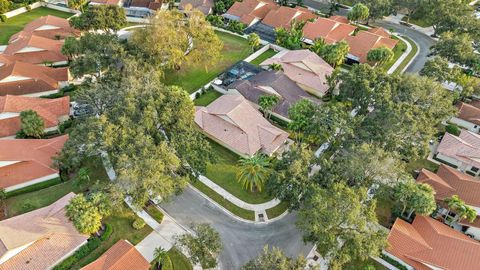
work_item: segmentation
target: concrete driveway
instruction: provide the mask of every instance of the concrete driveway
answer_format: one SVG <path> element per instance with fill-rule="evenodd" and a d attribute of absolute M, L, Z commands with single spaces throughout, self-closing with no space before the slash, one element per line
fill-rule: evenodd
<path fill-rule="evenodd" d="M 238 221 L 232 218 L 219 209 L 190 188 L 186 188 L 182 194 L 173 198 L 170 202 L 162 203 L 161 207 L 178 222 L 182 225 L 188 227 L 192 222 L 203 223 L 209 223 L 220 233 L 224 247 L 224 249 L 220 256 L 219 269 L 238 269 L 244 264 L 256 256 L 262 249 L 264 245 L 275 246 L 280 247 L 288 256 L 296 256 L 300 254 L 306 256 L 311 249 L 313 245 L 303 243 L 301 234 L 297 229 L 295 225 L 296 217 L 295 213 L 291 213 L 282 219 L 266 225 L 251 224 Z"/>

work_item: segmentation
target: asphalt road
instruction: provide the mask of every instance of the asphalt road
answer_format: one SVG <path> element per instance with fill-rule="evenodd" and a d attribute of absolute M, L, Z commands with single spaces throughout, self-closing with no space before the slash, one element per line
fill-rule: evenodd
<path fill-rule="evenodd" d="M 392 29 L 397 32 L 408 37 L 417 43 L 416 44 L 419 48 L 419 52 L 417 56 L 411 64 L 406 70 L 406 72 L 414 73 L 418 73 L 423 67 L 425 63 L 428 59 L 428 55 L 430 52 L 430 48 L 435 42 L 431 37 L 406 26 L 397 24 L 383 20 L 379 20 L 372 24 L 373 25 L 382 27 L 386 29 Z M 324 0 L 303 0 L 303 3 L 307 6 L 316 9 L 326 11 L 328 10 L 328 1 Z M 341 9 L 336 13 L 343 16 L 347 14 L 347 9 Z"/>
<path fill-rule="evenodd" d="M 289 256 L 297 256 L 300 254 L 306 255 L 312 249 L 312 244 L 304 244 L 301 237 L 301 233 L 297 229 L 295 225 L 296 217 L 295 213 L 290 213 L 282 219 L 267 225 L 261 225 L 245 223 L 232 218 L 195 192 L 191 188 L 187 188 L 181 195 L 175 197 L 169 202 L 161 204 L 161 207 L 179 223 L 184 226 L 189 227 L 192 222 L 201 223 L 209 223 L 218 231 L 221 236 L 224 248 L 220 256 L 220 269 L 238 269 L 261 251 L 264 245 L 275 246 L 279 247 Z"/>

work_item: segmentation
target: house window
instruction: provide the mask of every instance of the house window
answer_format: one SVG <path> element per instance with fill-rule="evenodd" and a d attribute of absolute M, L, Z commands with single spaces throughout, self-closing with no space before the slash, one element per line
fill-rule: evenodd
<path fill-rule="evenodd" d="M 479 168 L 473 167 L 472 166 L 471 171 L 476 173 L 477 172 L 479 171 Z"/>

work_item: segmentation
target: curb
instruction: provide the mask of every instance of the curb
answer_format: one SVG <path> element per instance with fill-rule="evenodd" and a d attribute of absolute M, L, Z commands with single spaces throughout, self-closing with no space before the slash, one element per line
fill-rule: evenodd
<path fill-rule="evenodd" d="M 389 69 L 387 72 L 387 74 L 393 74 L 408 56 L 413 49 L 413 47 L 410 43 L 410 42 L 406 40 L 398 33 L 392 33 L 393 35 L 397 37 L 407 45 L 407 49 L 405 51 Z M 412 61 L 415 57 L 416 55 L 409 61 L 411 62 L 407 63 L 407 68 Z M 403 70 L 399 72 L 403 74 Z M 417 48 L 417 52 L 418 54 L 418 50 Z"/>
<path fill-rule="evenodd" d="M 413 62 L 416 58 L 420 52 L 421 47 L 420 47 L 418 43 L 417 43 L 412 39 L 409 37 L 408 37 L 416 46 L 417 47 L 417 51 L 415 55 L 414 55 L 406 65 L 400 72 L 400 73 L 404 73 L 406 70 Z"/>

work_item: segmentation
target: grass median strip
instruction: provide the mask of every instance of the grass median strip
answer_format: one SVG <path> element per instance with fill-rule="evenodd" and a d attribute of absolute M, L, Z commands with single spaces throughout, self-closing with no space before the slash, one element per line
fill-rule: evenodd
<path fill-rule="evenodd" d="M 201 182 L 197 180 L 197 181 L 191 183 L 193 186 L 210 198 L 229 211 L 233 214 L 244 219 L 255 221 L 255 213 L 252 211 L 241 208 L 232 203 L 224 198 L 216 192 Z"/>
<path fill-rule="evenodd" d="M 408 55 L 403 61 L 397 68 L 394 72 L 394 74 L 398 74 L 402 72 L 402 71 L 410 62 L 413 57 L 417 54 L 418 50 L 418 48 L 416 44 L 409 38 L 405 36 L 402 36 L 402 38 L 408 42 L 412 46 L 412 50 L 411 51 Z"/>
<path fill-rule="evenodd" d="M 288 205 L 289 204 L 285 202 L 281 202 L 281 203 L 277 205 L 274 207 L 267 209 L 266 211 L 268 219 L 272 219 L 277 217 L 281 215 L 286 211 L 287 211 Z"/>

